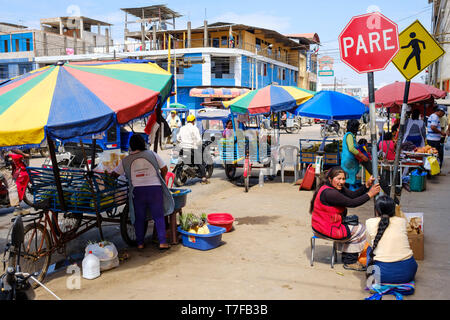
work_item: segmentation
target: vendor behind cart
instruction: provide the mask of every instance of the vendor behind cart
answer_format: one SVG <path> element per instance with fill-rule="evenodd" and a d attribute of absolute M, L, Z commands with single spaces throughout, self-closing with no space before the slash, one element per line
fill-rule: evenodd
<path fill-rule="evenodd" d="M 348 121 L 347 126 L 347 132 L 343 138 L 342 159 L 342 164 L 341 162 L 342 169 L 346 172 L 347 176 L 347 182 L 352 190 L 356 190 L 356 176 L 360 169 L 360 164 L 372 175 L 372 169 L 371 164 L 368 157 L 358 150 L 356 142 L 356 136 L 358 132 L 360 124 L 358 120 L 352 120 Z"/>
<path fill-rule="evenodd" d="M 166 238 L 166 229 L 164 216 L 172 213 L 174 209 L 174 201 L 170 192 L 165 182 L 165 177 L 168 170 L 166 165 L 159 155 L 150 150 L 146 150 L 145 142 L 142 136 L 138 134 L 134 134 L 130 139 L 130 154 L 122 160 L 112 173 L 115 178 L 124 174 L 127 178 L 129 185 L 129 211 L 131 221 L 135 228 L 136 238 L 138 249 L 144 249 L 145 222 L 153 218 L 158 236 L 159 243 L 159 248 L 162 250 L 169 248 Z"/>

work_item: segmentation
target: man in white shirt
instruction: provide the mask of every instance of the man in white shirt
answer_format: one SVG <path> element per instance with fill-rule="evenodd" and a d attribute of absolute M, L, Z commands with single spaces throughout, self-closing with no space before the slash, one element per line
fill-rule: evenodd
<path fill-rule="evenodd" d="M 202 140 L 199 129 L 195 124 L 195 117 L 192 113 L 186 118 L 187 124 L 181 127 L 176 140 L 180 143 L 180 147 L 185 155 L 190 155 L 191 163 L 197 165 L 200 171 L 202 178 L 202 183 L 209 183 L 206 177 L 206 172 L 204 164 L 203 166 L 202 144 Z"/>
<path fill-rule="evenodd" d="M 430 115 L 428 119 L 427 126 L 427 141 L 428 145 L 437 149 L 439 153 L 439 161 L 442 168 L 443 156 L 443 146 L 441 143 L 441 137 L 445 137 L 447 133 L 441 127 L 440 118 L 445 115 L 446 107 L 440 105 L 434 113 Z"/>
<path fill-rule="evenodd" d="M 166 120 L 169 125 L 169 129 L 170 128 L 172 132 L 171 141 L 173 145 L 175 145 L 177 137 L 178 132 L 180 127 L 181 127 L 181 120 L 177 114 L 175 110 L 172 110 L 170 114 L 167 118 Z"/>

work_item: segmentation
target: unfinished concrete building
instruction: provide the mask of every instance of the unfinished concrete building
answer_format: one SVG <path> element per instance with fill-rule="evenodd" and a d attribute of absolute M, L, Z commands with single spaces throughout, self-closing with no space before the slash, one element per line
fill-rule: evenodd
<path fill-rule="evenodd" d="M 17 25 L 9 23 L 0 22 L 0 80 L 3 80 L 15 77 L 45 65 L 46 64 L 35 60 L 36 58 L 50 56 L 65 56 L 84 55 L 96 53 L 106 53 L 113 44 L 110 34 L 110 30 L 111 24 L 101 21 L 85 17 L 59 17 L 55 18 L 40 19 L 41 30 L 30 29 L 25 26 Z"/>

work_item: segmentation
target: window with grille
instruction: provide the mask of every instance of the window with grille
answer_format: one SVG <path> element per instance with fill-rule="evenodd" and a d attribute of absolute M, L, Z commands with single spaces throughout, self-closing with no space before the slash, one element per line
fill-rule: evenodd
<path fill-rule="evenodd" d="M 211 60 L 211 76 L 216 79 L 229 78 L 234 78 L 234 74 L 231 73 L 232 68 L 231 67 L 231 61 L 230 57 L 212 57 Z"/>
<path fill-rule="evenodd" d="M 8 69 L 8 65 L 6 64 L 0 64 L 0 79 L 7 79 L 9 78 Z"/>

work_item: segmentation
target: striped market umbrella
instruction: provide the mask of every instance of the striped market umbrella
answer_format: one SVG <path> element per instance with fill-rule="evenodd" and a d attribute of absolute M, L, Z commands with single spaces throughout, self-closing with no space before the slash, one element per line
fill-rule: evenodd
<path fill-rule="evenodd" d="M 164 102 L 170 94 L 173 84 L 173 76 L 155 64 L 139 62 L 111 61 L 107 62 L 96 62 L 57 64 L 39 69 L 16 78 L 0 86 L 0 147 L 17 146 L 35 146 L 41 144 L 47 136 L 63 140 L 103 132 L 112 124 L 125 124 L 132 120 L 152 113 L 156 106 Z"/>
<path fill-rule="evenodd" d="M 243 88 L 218 88 L 208 87 L 206 88 L 194 88 L 190 90 L 189 94 L 191 97 L 210 98 L 234 98 L 250 91 L 249 89 Z"/>
<path fill-rule="evenodd" d="M 292 86 L 286 86 L 270 85 L 260 89 L 251 91 L 229 101 L 223 101 L 223 105 L 230 108 L 232 112 L 244 114 L 245 113 L 253 114 L 253 115 L 273 112 L 288 111 L 305 102 L 314 96 L 312 93 L 300 88 Z"/>

